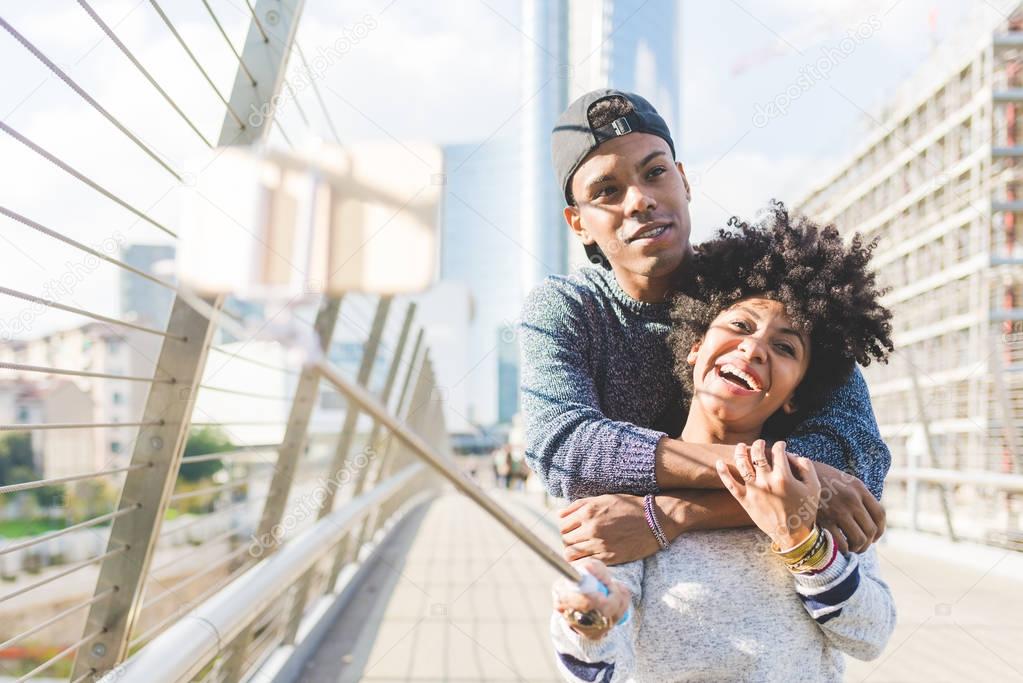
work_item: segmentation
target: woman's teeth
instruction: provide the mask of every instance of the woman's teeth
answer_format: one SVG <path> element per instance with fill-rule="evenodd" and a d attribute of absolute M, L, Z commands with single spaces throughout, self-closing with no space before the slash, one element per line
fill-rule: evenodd
<path fill-rule="evenodd" d="M 748 374 L 732 364 L 727 363 L 719 367 L 719 374 L 724 375 L 731 375 L 747 385 L 745 388 L 760 391 L 761 387 L 752 375 Z"/>

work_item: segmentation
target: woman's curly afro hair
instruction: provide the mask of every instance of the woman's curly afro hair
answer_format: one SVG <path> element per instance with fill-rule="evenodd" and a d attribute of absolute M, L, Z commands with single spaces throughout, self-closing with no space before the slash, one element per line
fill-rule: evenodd
<path fill-rule="evenodd" d="M 735 217 L 713 239 L 696 247 L 696 255 L 672 308 L 673 330 L 669 338 L 675 360 L 675 373 L 691 395 L 694 375 L 686 359 L 694 344 L 703 339 L 713 320 L 723 311 L 745 298 L 762 297 L 782 303 L 792 323 L 809 337 L 811 348 L 809 367 L 795 394 L 797 413 L 789 419 L 777 414 L 767 429 L 772 434 L 790 430 L 812 406 L 819 406 L 826 396 L 847 379 L 856 363 L 866 366 L 874 359 L 884 362 L 892 349 L 890 312 L 878 302 L 881 294 L 867 265 L 876 243 L 864 244 L 858 234 L 847 245 L 833 226 L 820 227 L 804 217 L 791 217 L 782 202 L 772 201 L 763 220 L 751 225 Z"/>

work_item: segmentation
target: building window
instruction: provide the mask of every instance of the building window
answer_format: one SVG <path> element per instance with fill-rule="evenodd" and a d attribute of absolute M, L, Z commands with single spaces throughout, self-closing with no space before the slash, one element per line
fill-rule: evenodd
<path fill-rule="evenodd" d="M 17 421 L 20 423 L 27 423 L 29 420 L 29 409 L 25 406 L 18 406 Z"/>
<path fill-rule="evenodd" d="M 111 452 L 117 454 L 121 452 L 122 448 L 122 444 L 118 441 L 112 441 L 110 444 L 110 448 Z"/>
<path fill-rule="evenodd" d="M 124 403 L 124 399 L 123 395 L 119 392 L 114 392 L 112 396 L 112 400 L 114 405 L 120 405 Z"/>

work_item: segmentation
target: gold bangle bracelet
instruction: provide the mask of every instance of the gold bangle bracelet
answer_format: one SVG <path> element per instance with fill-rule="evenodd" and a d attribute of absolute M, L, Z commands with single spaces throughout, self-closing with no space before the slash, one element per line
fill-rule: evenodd
<path fill-rule="evenodd" d="M 815 524 L 807 538 L 791 549 L 786 550 L 782 550 L 776 542 L 772 542 L 771 548 L 774 553 L 787 560 L 792 560 L 801 558 L 805 553 L 817 543 L 819 539 L 820 531 L 816 524 Z"/>
<path fill-rule="evenodd" d="M 786 562 L 790 569 L 796 567 L 800 567 L 818 560 L 826 552 L 827 546 L 827 537 L 821 532 L 818 536 L 813 546 L 806 551 L 802 556 Z"/>
<path fill-rule="evenodd" d="M 789 566 L 790 571 L 794 573 L 804 573 L 819 570 L 826 566 L 830 561 L 834 551 L 834 544 L 833 539 L 830 533 L 825 531 L 823 535 L 825 542 L 820 550 L 812 556 L 808 556 L 805 560 Z"/>

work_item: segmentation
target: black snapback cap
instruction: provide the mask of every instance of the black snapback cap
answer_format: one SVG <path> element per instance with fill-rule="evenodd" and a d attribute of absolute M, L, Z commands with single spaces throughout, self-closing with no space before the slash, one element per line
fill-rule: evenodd
<path fill-rule="evenodd" d="M 666 122 L 646 99 L 638 95 L 613 89 L 599 89 L 587 93 L 574 101 L 560 116 L 552 132 L 552 156 L 554 169 L 567 203 L 571 205 L 570 186 L 573 175 L 587 155 L 605 141 L 634 132 L 649 133 L 667 141 L 674 159 L 675 148 Z M 621 98 L 631 105 L 632 110 L 602 126 L 592 126 L 592 111 L 600 101 Z"/>

